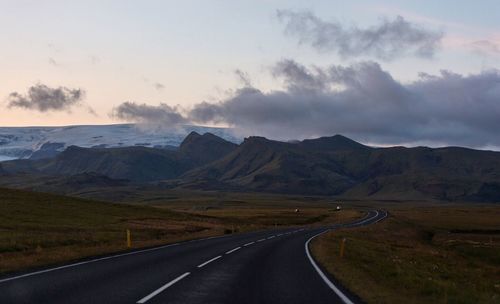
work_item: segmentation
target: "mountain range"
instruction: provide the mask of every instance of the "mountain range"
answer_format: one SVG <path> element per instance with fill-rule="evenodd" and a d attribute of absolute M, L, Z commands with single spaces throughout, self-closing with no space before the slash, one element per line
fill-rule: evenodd
<path fill-rule="evenodd" d="M 103 187 L 130 183 L 162 188 L 264 192 L 309 195 L 329 195 L 347 198 L 362 198 L 408 200 L 483 201 L 500 202 L 500 153 L 456 147 L 434 148 L 421 147 L 411 148 L 399 147 L 377 148 L 364 145 L 340 135 L 292 142 L 281 142 L 259 137 L 249 137 L 238 145 L 213 134 L 191 132 L 176 149 L 165 149 L 141 147 L 103 148 L 86 148 L 71 146 L 53 158 L 8 161 L 0 163 L 0 184 L 8 184 L 8 179 L 29 185 L 36 179 L 38 186 L 43 185 L 43 180 L 62 185 Z"/>

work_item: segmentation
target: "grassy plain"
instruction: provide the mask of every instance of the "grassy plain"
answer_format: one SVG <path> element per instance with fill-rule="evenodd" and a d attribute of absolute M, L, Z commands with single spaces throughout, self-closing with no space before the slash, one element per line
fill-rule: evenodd
<path fill-rule="evenodd" d="M 379 202 L 357 201 L 344 203 L 343 212 L 335 212 L 336 202 L 326 198 L 264 194 L 181 191 L 143 191 L 135 198 L 118 199 L 122 204 L 49 194 L 0 188 L 0 273 L 4 273 L 72 261 L 82 258 L 127 250 L 124 230 L 131 229 L 133 249 L 197 238 L 255 230 L 307 225 L 322 225 L 349 221 L 363 216 L 363 208 L 382 207 L 390 211 L 391 217 L 376 225 L 354 229 L 339 230 L 319 237 L 312 244 L 313 253 L 320 263 L 346 286 L 368 303 L 400 303 L 402 298 L 408 303 L 500 303 L 500 205 L 467 205 L 403 202 Z M 346 238 L 347 242 L 344 259 L 337 256 L 341 238 Z"/>
<path fill-rule="evenodd" d="M 472 205 L 400 205 L 386 206 L 391 214 L 388 219 L 375 225 L 355 229 L 334 231 L 321 236 L 312 242 L 313 253 L 317 260 L 345 286 L 368 303 L 401 303 L 404 298 L 404 303 L 500 303 L 500 205 Z M 340 243 L 343 238 L 347 238 L 344 258 L 339 257 Z"/>
<path fill-rule="evenodd" d="M 133 205 L 112 203 L 50 194 L 0 188 L 0 273 L 9 272 L 70 261 L 86 257 L 127 250 L 126 243 L 126 229 L 130 229 L 132 236 L 132 248 L 139 248 L 191 239 L 253 230 L 278 228 L 301 225 L 321 225 L 334 222 L 345 221 L 361 216 L 361 212 L 353 209 L 341 213 L 335 212 L 331 203 L 313 198 L 306 198 L 233 194 L 176 193 L 173 200 L 169 195 L 136 201 Z M 301 212 L 294 212 L 297 207 Z"/>

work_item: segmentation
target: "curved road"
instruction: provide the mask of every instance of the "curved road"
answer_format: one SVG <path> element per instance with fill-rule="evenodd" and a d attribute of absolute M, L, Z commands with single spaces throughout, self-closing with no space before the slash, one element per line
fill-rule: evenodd
<path fill-rule="evenodd" d="M 353 297 L 339 286 L 316 265 L 309 252 L 308 243 L 312 238 L 329 230 L 341 227 L 357 227 L 376 223 L 387 216 L 387 212 L 378 210 L 370 211 L 364 218 L 348 224 L 312 229 L 288 229 L 256 232 L 204 239 L 174 244 L 105 257 L 0 279 L 0 303 L 107 303 L 232 303 L 353 303 Z"/>

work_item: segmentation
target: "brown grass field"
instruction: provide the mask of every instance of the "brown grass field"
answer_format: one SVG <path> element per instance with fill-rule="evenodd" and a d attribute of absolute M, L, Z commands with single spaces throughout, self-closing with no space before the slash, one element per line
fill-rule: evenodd
<path fill-rule="evenodd" d="M 313 254 L 322 265 L 348 288 L 368 303 L 401 303 L 402 299 L 407 303 L 500 303 L 500 206 L 450 205 L 441 206 L 429 205 L 416 205 L 404 206 L 400 204 L 396 207 L 388 207 L 391 214 L 390 218 L 375 225 L 355 229 L 334 231 L 321 236 L 312 242 Z M 346 237 L 345 253 L 343 259 L 339 257 L 340 241 Z"/>
<path fill-rule="evenodd" d="M 335 231 L 315 239 L 312 244 L 313 254 L 322 265 L 347 287 L 368 303 L 400 303 L 402 298 L 407 303 L 500 303 L 500 205 L 447 204 L 406 202 L 383 202 L 361 201 L 344 202 L 342 212 L 333 211 L 338 202 L 328 198 L 273 195 L 269 194 L 165 191 L 146 194 L 122 204 L 33 192 L 0 188 L 0 273 L 5 274 L 10 272 L 63 263 L 87 257 L 129 250 L 126 246 L 126 229 L 131 229 L 133 249 L 198 238 L 263 229 L 270 229 L 294 226 L 320 226 L 332 223 L 346 222 L 363 216 L 363 209 L 381 207 L 390 211 L 390 218 L 373 226 Z M 347 238 L 345 257 L 339 259 L 339 245 L 342 238 Z"/>
<path fill-rule="evenodd" d="M 254 230 L 279 228 L 302 225 L 321 225 L 334 222 L 345 221 L 362 215 L 359 211 L 351 210 L 342 213 L 334 212 L 333 207 L 324 202 L 310 204 L 297 202 L 297 198 L 292 198 L 275 196 L 259 199 L 254 195 L 242 195 L 236 194 L 226 197 L 205 195 L 197 193 L 175 200 L 154 200 L 154 204 L 142 202 L 134 205 L 95 201 L 57 195 L 17 190 L 0 189 L 0 273 L 3 273 L 72 261 L 77 259 L 127 250 L 126 243 L 126 229 L 130 229 L 132 237 L 132 249 L 140 248 L 192 239 Z M 295 208 L 301 208 L 299 213 L 294 212 Z"/>

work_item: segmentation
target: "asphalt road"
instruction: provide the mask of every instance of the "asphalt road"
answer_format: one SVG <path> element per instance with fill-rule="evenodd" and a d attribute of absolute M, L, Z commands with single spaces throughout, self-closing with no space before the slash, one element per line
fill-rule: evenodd
<path fill-rule="evenodd" d="M 303 228 L 253 232 L 179 243 L 86 261 L 0 279 L 0 303 L 104 303 L 108 304 L 117 303 L 270 303 L 352 303 L 354 297 L 340 287 L 316 265 L 308 250 L 308 242 L 316 236 L 341 225 L 311 229 Z M 352 227 L 374 224 L 387 216 L 386 211 L 369 211 L 365 218 L 341 226 Z"/>

